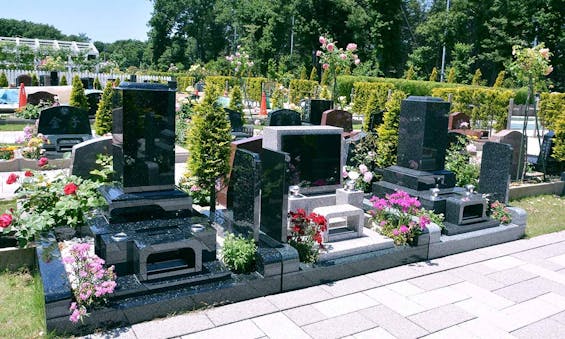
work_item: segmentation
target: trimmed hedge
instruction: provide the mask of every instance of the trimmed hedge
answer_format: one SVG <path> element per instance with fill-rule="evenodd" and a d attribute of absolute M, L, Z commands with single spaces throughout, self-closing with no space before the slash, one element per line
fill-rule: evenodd
<path fill-rule="evenodd" d="M 177 78 L 177 88 L 178 92 L 185 92 L 187 87 L 192 86 L 195 84 L 195 78 L 191 76 L 181 76 Z"/>
<path fill-rule="evenodd" d="M 565 93 L 542 93 L 540 100 L 540 112 L 539 110 L 540 117 L 545 127 L 555 132 L 555 144 L 553 150 L 553 155 L 557 161 L 565 161 Z"/>
<path fill-rule="evenodd" d="M 268 81 L 268 78 L 258 77 L 244 77 L 243 79 L 246 85 L 246 94 L 248 99 L 256 101 L 260 101 L 262 94 L 262 84 Z M 238 82 L 238 78 L 230 76 L 206 76 L 205 81 L 206 85 L 213 85 L 217 86 L 222 89 L 223 92 L 226 88 L 226 81 L 230 90 L 236 85 L 240 85 Z"/>
<path fill-rule="evenodd" d="M 448 100 L 450 94 L 452 94 L 452 99 L 451 112 L 462 112 L 469 115 L 472 125 L 486 130 L 491 119 L 495 121 L 493 128 L 498 131 L 506 128 L 508 112 L 509 99 L 514 96 L 514 91 L 492 88 L 466 86 L 449 88 L 436 88 L 432 90 L 432 95 L 438 97 Z"/>
<path fill-rule="evenodd" d="M 355 95 L 353 103 L 352 111 L 358 113 L 364 114 L 364 130 L 366 130 L 368 125 L 370 114 L 374 108 L 378 108 L 383 109 L 388 97 L 388 91 L 395 88 L 392 84 L 381 82 L 355 82 L 353 87 Z M 376 96 L 376 103 L 374 99 L 370 101 L 377 107 L 368 107 L 371 96 Z"/>
<path fill-rule="evenodd" d="M 318 84 L 316 81 L 306 80 L 291 80 L 289 87 L 290 103 L 298 104 L 300 100 L 309 97 L 313 97 L 317 88 Z"/>

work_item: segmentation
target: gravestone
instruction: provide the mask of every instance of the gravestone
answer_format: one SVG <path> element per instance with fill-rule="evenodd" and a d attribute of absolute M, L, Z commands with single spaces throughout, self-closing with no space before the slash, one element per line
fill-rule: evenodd
<path fill-rule="evenodd" d="M 508 200 L 510 176 L 510 170 L 512 166 L 512 156 L 513 150 L 511 146 L 507 144 L 492 142 L 487 142 L 483 145 L 480 174 L 479 179 L 478 192 L 489 195 L 490 202 L 499 201 L 507 204 Z"/>
<path fill-rule="evenodd" d="M 321 125 L 326 125 L 338 127 L 343 128 L 344 132 L 351 132 L 353 129 L 353 119 L 351 113 L 343 110 L 331 109 L 326 111 L 322 114 Z"/>
<path fill-rule="evenodd" d="M 303 102 L 304 113 L 303 118 L 303 122 L 309 123 L 313 125 L 319 125 L 321 124 L 323 112 L 333 108 L 333 100 L 312 99 L 308 99 Z"/>
<path fill-rule="evenodd" d="M 246 235 L 252 235 L 255 240 L 259 241 L 259 233 L 261 206 L 261 162 L 259 154 L 238 148 L 235 153 L 232 170 L 230 176 L 229 187 L 230 197 L 227 207 L 233 211 L 233 219 L 235 227 L 237 231 Z"/>
<path fill-rule="evenodd" d="M 94 78 L 90 77 L 84 77 L 79 79 L 81 80 L 84 89 L 91 89 L 95 88 L 93 86 L 94 82 Z"/>
<path fill-rule="evenodd" d="M 448 140 L 447 133 L 448 114 L 450 109 L 450 103 L 446 102 L 439 98 L 411 96 L 402 101 L 400 115 L 398 146 L 397 150 L 398 157 L 397 164 L 403 167 L 425 171 L 444 170 L 445 157 Z"/>
<path fill-rule="evenodd" d="M 101 100 L 103 91 L 98 90 L 86 90 L 85 93 L 89 107 L 88 112 L 90 118 L 94 118 L 98 109 L 100 100 Z"/>
<path fill-rule="evenodd" d="M 27 99 L 28 104 L 37 105 L 39 105 L 41 102 L 46 103 L 53 103 L 55 100 L 55 95 L 51 93 L 44 91 L 40 91 L 34 93 L 28 94 Z"/>
<path fill-rule="evenodd" d="M 39 78 L 39 82 L 40 86 L 50 86 L 51 82 L 51 80 L 50 75 L 40 75 Z"/>
<path fill-rule="evenodd" d="M 223 108 L 226 113 L 230 122 L 232 132 L 241 132 L 243 129 L 243 124 L 242 113 L 228 108 Z"/>
<path fill-rule="evenodd" d="M 74 145 L 75 145 L 92 138 L 92 133 L 88 116 L 88 112 L 76 107 L 70 106 L 63 105 L 59 106 L 55 106 L 44 109 L 40 112 L 37 124 L 38 128 L 38 133 L 42 133 L 50 142 L 43 145 L 47 151 L 55 151 L 59 152 L 70 151 Z"/>
<path fill-rule="evenodd" d="M 106 136 L 85 141 L 72 147 L 70 171 L 71 175 L 75 175 L 84 178 L 90 178 L 93 176 L 89 173 L 93 170 L 97 168 L 96 161 L 98 156 L 103 154 L 108 155 L 112 154 L 112 136 Z"/>
<path fill-rule="evenodd" d="M 371 113 L 369 118 L 368 131 L 372 131 L 376 129 L 378 126 L 382 124 L 383 120 L 384 110 L 378 110 Z"/>
<path fill-rule="evenodd" d="M 50 86 L 59 86 L 59 78 L 58 73 L 57 71 L 53 71 L 51 72 L 50 73 Z"/>
<path fill-rule="evenodd" d="M 301 117 L 299 112 L 288 109 L 280 109 L 278 110 L 272 111 L 268 113 L 267 121 L 266 126 L 301 126 Z"/>
<path fill-rule="evenodd" d="M 502 143 L 507 144 L 511 146 L 513 150 L 512 157 L 512 165 L 510 171 L 511 179 L 516 180 L 518 176 L 523 170 L 525 162 L 524 158 L 520 159 L 520 148 L 523 137 L 522 133 L 518 131 L 508 130 L 502 130 L 489 137 L 490 141 Z"/>
<path fill-rule="evenodd" d="M 24 85 L 25 86 L 32 86 L 32 79 L 30 75 L 28 74 L 20 74 L 16 79 L 16 85 L 19 87 L 22 82 Z"/>
<path fill-rule="evenodd" d="M 290 157 L 288 153 L 275 151 L 270 149 L 264 148 L 260 154 L 262 170 L 261 175 L 261 210 L 260 229 L 267 235 L 277 241 L 287 243 L 287 224 L 288 202 L 288 177 Z"/>
<path fill-rule="evenodd" d="M 536 164 L 535 169 L 551 175 L 559 175 L 563 171 L 564 163 L 561 161 L 556 160 L 553 156 L 553 150 L 555 142 L 556 137 L 554 131 L 549 131 L 548 133 L 544 134 L 542 143 Z"/>
<path fill-rule="evenodd" d="M 450 114 L 449 113 L 448 124 L 448 128 L 449 130 L 458 129 L 469 129 L 470 127 L 470 117 L 466 114 L 462 112 L 455 112 Z"/>

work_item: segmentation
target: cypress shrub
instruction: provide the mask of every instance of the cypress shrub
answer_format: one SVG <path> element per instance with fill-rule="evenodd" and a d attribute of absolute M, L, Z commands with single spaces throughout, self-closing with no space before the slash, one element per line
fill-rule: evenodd
<path fill-rule="evenodd" d="M 451 67 L 448 74 L 447 81 L 449 83 L 455 83 L 456 76 L 456 72 L 454 67 Z"/>
<path fill-rule="evenodd" d="M 312 67 L 312 69 L 310 73 L 309 80 L 312 81 L 316 81 L 318 80 L 318 76 L 316 67 Z"/>
<path fill-rule="evenodd" d="M 410 65 L 409 69 L 405 72 L 404 77 L 407 80 L 411 80 L 416 76 L 414 66 L 412 65 Z"/>
<path fill-rule="evenodd" d="M 236 85 L 237 86 L 233 86 L 233 87 L 230 94 L 230 101 L 229 106 L 228 108 L 238 112 L 243 113 L 243 108 L 242 95 L 240 87 Z"/>
<path fill-rule="evenodd" d="M 191 76 L 179 76 L 177 79 L 177 88 L 179 92 L 186 92 L 186 88 L 195 84 L 195 78 Z"/>
<path fill-rule="evenodd" d="M 201 104 L 197 105 L 191 121 L 187 139 L 187 147 L 190 155 L 187 161 L 187 169 L 186 176 L 190 178 L 195 178 L 197 186 L 210 191 L 210 211 L 215 211 L 216 181 L 225 179 L 230 169 L 229 163 L 231 136 L 230 131 L 231 129 L 229 121 L 224 111 L 217 103 L 218 94 L 219 92 L 217 87 L 208 85 L 204 100 Z"/>
<path fill-rule="evenodd" d="M 108 81 L 103 91 L 101 99 L 97 110 L 95 116 L 95 133 L 100 136 L 112 132 L 112 116 L 113 102 L 114 90 L 112 86 L 112 82 Z"/>
<path fill-rule="evenodd" d="M 313 97 L 313 96 L 318 85 L 317 81 L 303 80 L 291 80 L 289 85 L 290 99 L 292 103 L 298 104 L 300 100 L 306 97 Z"/>
<path fill-rule="evenodd" d="M 429 81 L 432 82 L 437 82 L 438 78 L 438 74 L 436 66 L 435 68 L 434 66 L 430 75 Z"/>
<path fill-rule="evenodd" d="M 401 91 L 394 91 L 385 105 L 385 112 L 383 116 L 383 122 L 377 129 L 378 138 L 377 143 L 377 156 L 376 163 L 378 168 L 384 168 L 396 164 L 397 158 L 397 151 L 399 127 L 400 108 L 402 100 L 406 98 L 406 94 Z"/>
<path fill-rule="evenodd" d="M 5 73 L 3 72 L 1 73 L 0 74 L 0 87 L 8 87 L 9 85 L 7 77 Z"/>
<path fill-rule="evenodd" d="M 323 70 L 322 73 L 321 79 L 320 81 L 320 85 L 325 86 L 329 85 L 328 84 L 329 72 L 327 70 Z"/>
<path fill-rule="evenodd" d="M 307 75 L 307 70 L 305 66 L 303 65 L 301 68 L 300 76 L 300 80 L 308 80 Z"/>
<path fill-rule="evenodd" d="M 384 103 L 386 102 L 388 95 L 388 89 L 394 89 L 394 85 L 390 83 L 382 82 L 357 82 L 353 85 L 355 96 L 353 102 L 352 112 L 353 111 L 360 114 L 366 113 L 371 110 L 367 106 L 370 97 L 373 92 L 376 92 L 377 98 L 377 107 L 384 107 Z M 366 122 L 368 125 L 368 117 L 366 116 Z"/>
<path fill-rule="evenodd" d="M 97 90 L 102 90 L 102 87 L 100 81 L 98 77 L 97 77 L 94 79 L 93 88 Z"/>
<path fill-rule="evenodd" d="M 72 82 L 72 87 L 69 104 L 72 106 L 80 108 L 84 110 L 88 111 L 88 103 L 87 98 L 84 92 L 84 88 L 82 83 L 78 75 L 74 75 Z"/>
<path fill-rule="evenodd" d="M 39 81 L 38 77 L 36 73 L 32 73 L 31 76 L 31 82 L 32 86 L 39 86 Z"/>
<path fill-rule="evenodd" d="M 244 79 L 246 85 L 245 90 L 246 88 L 246 93 L 247 99 L 253 100 L 259 102 L 262 97 L 262 87 L 263 83 L 267 82 L 268 78 L 258 77 L 249 77 Z M 236 85 L 235 81 L 232 86 Z"/>
<path fill-rule="evenodd" d="M 63 74 L 60 81 L 59 85 L 62 86 L 67 86 L 68 84 L 68 82 L 65 74 Z"/>
<path fill-rule="evenodd" d="M 503 70 L 499 72 L 497 77 L 493 85 L 494 88 L 498 88 L 502 87 L 505 75 L 505 71 Z"/>
<path fill-rule="evenodd" d="M 482 74 L 480 68 L 477 68 L 472 78 L 471 85 L 476 86 L 481 86 L 482 84 L 482 78 L 481 80 Z"/>
<path fill-rule="evenodd" d="M 543 122 L 545 127 L 555 132 L 555 144 L 553 150 L 553 155 L 557 161 L 565 161 L 565 93 L 542 93 L 540 100 L 540 117 Z"/>

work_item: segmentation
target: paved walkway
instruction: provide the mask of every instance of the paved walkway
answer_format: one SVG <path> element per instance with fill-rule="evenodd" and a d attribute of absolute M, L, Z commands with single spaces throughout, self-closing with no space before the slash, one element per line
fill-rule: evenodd
<path fill-rule="evenodd" d="M 565 338 L 565 231 L 525 240 L 521 240 L 441 258 L 431 261 L 401 266 L 331 283 L 308 288 L 146 322 L 88 337 L 93 338 L 122 337 L 127 338 L 350 338 Z"/>

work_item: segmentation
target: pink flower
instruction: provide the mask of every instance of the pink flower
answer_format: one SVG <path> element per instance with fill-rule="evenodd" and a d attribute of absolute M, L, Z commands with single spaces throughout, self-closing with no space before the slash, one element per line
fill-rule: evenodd
<path fill-rule="evenodd" d="M 70 317 L 69 318 L 71 322 L 76 323 L 79 321 L 80 317 L 80 313 L 79 311 L 75 309 L 72 313 Z"/>
<path fill-rule="evenodd" d="M 367 183 L 370 183 L 372 181 L 373 177 L 373 173 L 369 171 L 368 171 L 363 174 L 363 181 Z"/>
<path fill-rule="evenodd" d="M 398 229 L 393 229 L 392 232 L 394 236 L 398 236 L 400 233 Z"/>
<path fill-rule="evenodd" d="M 24 175 L 26 176 L 24 177 L 30 177 L 34 176 L 33 172 L 30 171 L 30 170 L 26 170 L 28 171 L 25 171 Z"/>
<path fill-rule="evenodd" d="M 401 233 L 404 234 L 409 232 L 409 230 L 407 226 L 403 225 L 401 225 L 400 228 L 399 227 Z"/>
<path fill-rule="evenodd" d="M 540 55 L 545 59 L 548 60 L 549 58 L 549 49 L 547 48 L 543 48 L 539 50 Z"/>
<path fill-rule="evenodd" d="M 549 75 L 551 72 L 552 74 L 553 68 L 550 64 L 545 71 L 545 75 Z"/>
<path fill-rule="evenodd" d="M 322 67 L 324 70 L 328 70 L 329 68 L 329 64 L 328 63 L 324 63 L 322 66 Z"/>
<path fill-rule="evenodd" d="M 354 51 L 357 49 L 357 45 L 354 43 L 350 43 L 346 46 L 346 50 L 353 52 Z"/>
<path fill-rule="evenodd" d="M 341 55 L 340 53 L 340 57 L 342 60 L 346 60 L 347 59 L 347 55 L 343 53 Z"/>
<path fill-rule="evenodd" d="M 329 43 L 326 48 L 328 48 L 326 49 L 330 52 L 333 52 L 335 48 L 335 45 L 333 43 Z"/>
<path fill-rule="evenodd" d="M 362 165 L 358 165 L 360 166 L 358 167 L 361 174 L 365 174 L 368 170 L 367 166 L 363 164 L 360 164 Z"/>
<path fill-rule="evenodd" d="M 5 213 L 0 216 L 0 228 L 6 228 L 11 225 L 13 218 L 11 214 Z"/>
<path fill-rule="evenodd" d="M 19 178 L 19 176 L 17 174 L 13 173 L 11 173 L 8 177 L 6 181 L 7 184 L 9 185 L 15 183 Z"/>
<path fill-rule="evenodd" d="M 321 36 L 320 35 L 319 40 L 320 44 L 325 45 L 327 41 L 325 37 Z"/>
<path fill-rule="evenodd" d="M 357 65 L 361 64 L 360 63 L 360 58 L 359 60 L 358 58 L 354 60 L 354 64 Z"/>
<path fill-rule="evenodd" d="M 316 52 L 316 56 L 319 57 L 322 55 L 322 51 L 321 50 L 317 50 Z"/>
<path fill-rule="evenodd" d="M 41 157 L 38 161 L 37 163 L 39 167 L 42 167 L 48 164 L 48 158 L 44 157 Z"/>

